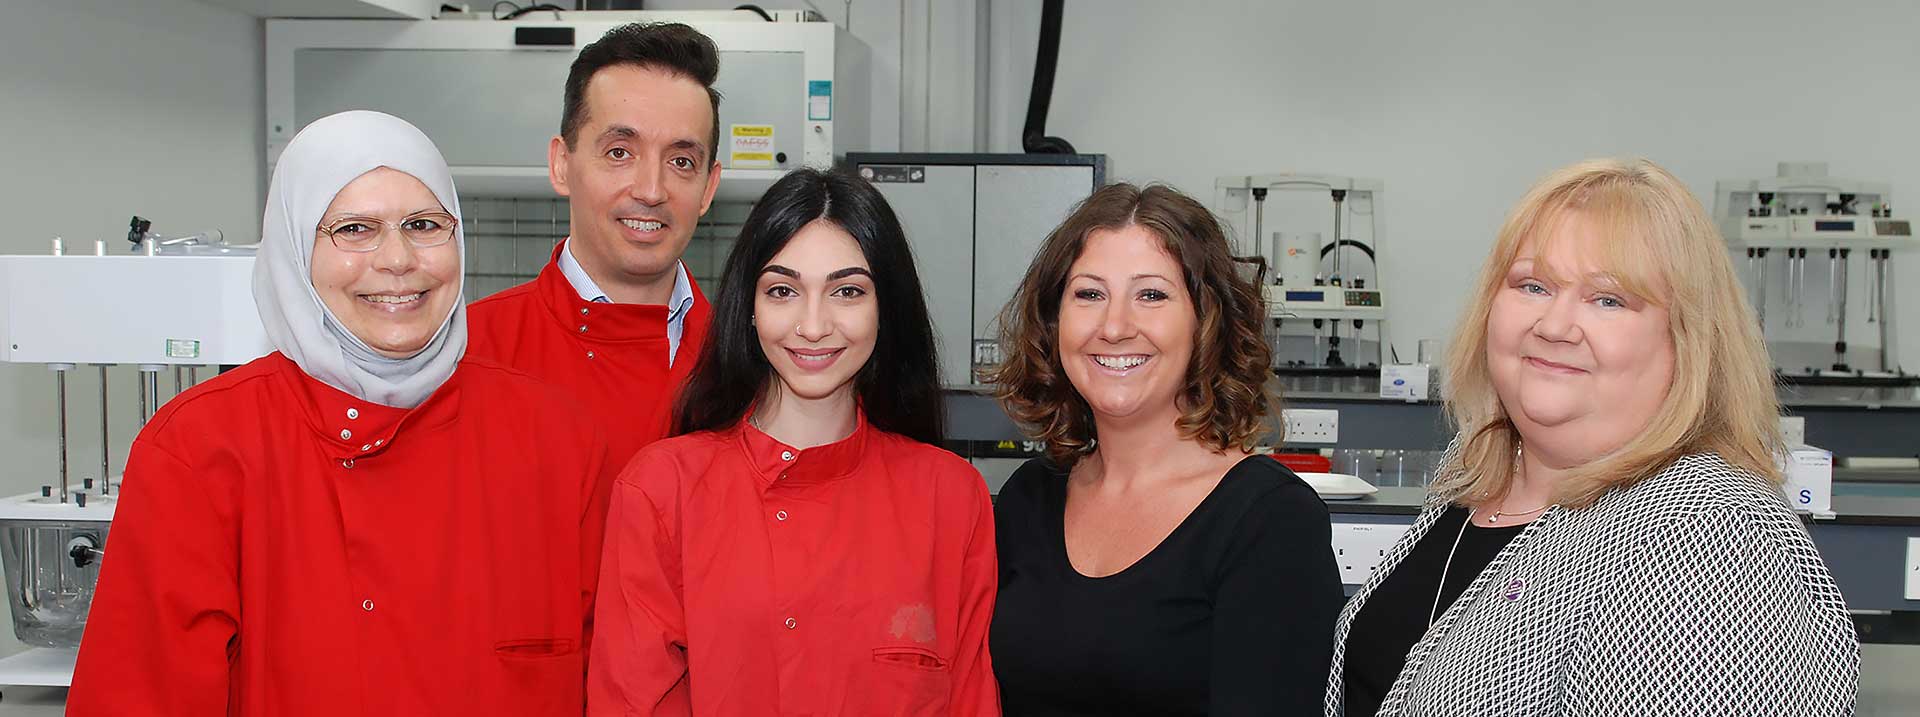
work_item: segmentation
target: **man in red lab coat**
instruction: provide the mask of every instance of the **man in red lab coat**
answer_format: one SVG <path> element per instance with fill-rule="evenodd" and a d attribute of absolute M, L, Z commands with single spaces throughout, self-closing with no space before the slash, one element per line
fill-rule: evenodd
<path fill-rule="evenodd" d="M 469 309 L 473 352 L 521 370 L 567 392 L 584 405 L 609 438 L 608 458 L 623 465 L 639 448 L 666 435 L 673 393 L 693 364 L 706 330 L 710 307 L 680 260 L 700 217 L 708 210 L 719 182 L 718 139 L 717 49 L 711 39 L 683 24 L 631 24 L 614 29 L 583 50 L 569 72 L 561 132 L 549 142 L 550 180 L 556 192 L 570 200 L 570 233 L 535 280 L 474 303 Z"/>

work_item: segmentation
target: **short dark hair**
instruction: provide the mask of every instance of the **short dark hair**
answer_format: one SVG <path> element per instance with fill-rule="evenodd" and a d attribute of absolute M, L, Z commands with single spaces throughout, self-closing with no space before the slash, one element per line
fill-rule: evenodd
<path fill-rule="evenodd" d="M 852 236 L 869 265 L 877 299 L 878 329 L 874 351 L 854 377 L 855 396 L 869 423 L 879 429 L 939 447 L 944 439 L 944 412 L 934 334 L 912 255 L 900 221 L 878 190 L 847 170 L 801 168 L 778 180 L 754 205 L 726 261 L 705 344 L 675 404 L 674 435 L 731 427 L 741 420 L 776 378 L 752 323 L 758 277 L 766 265 L 804 227 L 817 219 L 831 222 Z"/>
<path fill-rule="evenodd" d="M 1118 183 L 1099 188 L 1047 236 L 1012 299 L 1000 315 L 1000 345 L 1005 358 L 987 375 L 1005 411 L 1045 446 L 1049 458 L 1059 465 L 1070 466 L 1094 447 L 1095 429 L 1091 408 L 1066 376 L 1058 344 L 1059 313 L 1070 270 L 1093 231 L 1138 226 L 1152 233 L 1181 268 L 1185 287 L 1193 299 L 1198 322 L 1192 358 L 1176 401 L 1181 414 L 1174 425 L 1180 435 L 1217 450 L 1249 450 L 1267 430 L 1265 418 L 1277 412 L 1279 397 L 1269 388 L 1271 352 L 1264 335 L 1266 312 L 1257 269 L 1250 278 L 1232 252 L 1219 222 L 1200 202 L 1168 186 Z"/>
<path fill-rule="evenodd" d="M 720 93 L 713 87 L 719 72 L 718 48 L 708 36 L 683 23 L 630 23 L 615 28 L 584 48 L 572 64 L 565 87 L 561 134 L 569 149 L 574 148 L 580 127 L 587 121 L 586 91 L 591 78 L 600 70 L 611 66 L 632 65 L 685 77 L 699 83 L 707 92 L 712 108 L 712 123 L 708 149 L 710 162 L 718 157 Z"/>

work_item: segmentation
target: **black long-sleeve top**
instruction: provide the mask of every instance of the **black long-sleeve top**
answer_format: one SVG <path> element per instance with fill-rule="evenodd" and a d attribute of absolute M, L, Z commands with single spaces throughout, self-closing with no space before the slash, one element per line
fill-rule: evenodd
<path fill-rule="evenodd" d="M 1067 473 L 1042 458 L 1027 462 L 1004 485 L 995 508 L 1001 583 L 989 642 L 1006 715 L 1253 715 L 1314 714 L 1320 712 L 1331 658 L 1333 626 L 1344 599 L 1331 549 L 1328 512 L 1316 493 L 1296 475 L 1269 457 L 1243 459 L 1164 541 L 1124 571 L 1098 579 L 1081 575 L 1069 563 L 1063 538 Z"/>

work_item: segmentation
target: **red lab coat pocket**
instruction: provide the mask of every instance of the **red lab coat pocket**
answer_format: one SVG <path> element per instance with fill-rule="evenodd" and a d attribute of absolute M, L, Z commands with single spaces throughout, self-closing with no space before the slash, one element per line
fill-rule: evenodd
<path fill-rule="evenodd" d="M 494 649 L 499 662 L 503 700 L 512 704 L 504 704 L 497 714 L 526 715 L 547 715 L 577 717 L 584 702 L 584 660 L 574 639 L 548 639 L 513 640 L 497 642 Z"/>
<path fill-rule="evenodd" d="M 865 707 L 858 714 L 876 716 L 882 715 L 925 716 L 945 715 L 948 711 L 951 689 L 950 662 L 929 648 L 915 646 L 888 646 L 873 649 L 873 661 L 866 666 L 867 677 L 859 688 L 865 695 Z"/>

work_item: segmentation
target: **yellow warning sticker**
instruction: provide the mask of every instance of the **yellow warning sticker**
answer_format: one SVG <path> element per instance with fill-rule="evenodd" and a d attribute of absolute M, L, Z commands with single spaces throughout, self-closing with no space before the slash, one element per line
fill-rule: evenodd
<path fill-rule="evenodd" d="M 776 167 L 775 132 L 773 125 L 753 125 L 733 124 L 730 129 L 730 149 L 728 166 L 732 168 L 772 168 Z"/>

